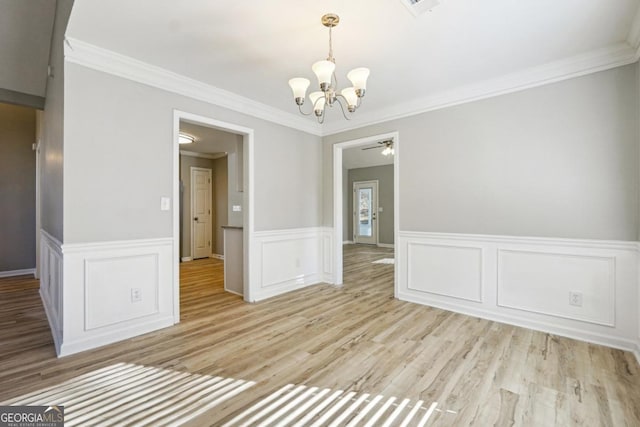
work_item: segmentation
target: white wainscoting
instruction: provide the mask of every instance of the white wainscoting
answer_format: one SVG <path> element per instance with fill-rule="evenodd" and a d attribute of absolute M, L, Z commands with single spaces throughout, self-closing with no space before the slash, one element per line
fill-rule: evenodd
<path fill-rule="evenodd" d="M 254 233 L 254 243 L 251 256 L 250 256 L 254 279 L 257 284 L 253 298 L 254 301 L 258 301 L 311 285 L 323 282 L 325 274 L 325 265 L 323 261 L 323 254 L 327 251 L 324 247 L 325 239 L 325 233 L 321 227 L 310 227 L 306 228 L 266 231 L 259 231 Z"/>
<path fill-rule="evenodd" d="M 63 296 L 63 267 L 62 244 L 56 239 L 44 230 L 41 230 L 40 247 L 40 294 L 52 334 L 57 354 L 60 354 L 61 346 L 63 342 L 62 300 Z"/>
<path fill-rule="evenodd" d="M 335 280 L 333 262 L 333 253 L 334 249 L 333 242 L 333 227 L 322 227 L 322 258 L 323 278 L 323 282 L 331 284 L 335 284 Z"/>
<path fill-rule="evenodd" d="M 173 248 L 173 238 L 78 244 L 62 244 L 64 266 L 64 338 L 58 354 L 62 356 L 97 347 L 173 325 L 173 264 L 171 260 Z M 134 293 L 140 296 L 136 299 Z"/>
<path fill-rule="evenodd" d="M 399 299 L 423 304 L 484 318 L 633 351 L 638 349 L 638 247 L 636 242 L 514 237 L 400 231 L 398 249 Z M 570 305 L 570 292 L 582 294 L 582 306 Z"/>

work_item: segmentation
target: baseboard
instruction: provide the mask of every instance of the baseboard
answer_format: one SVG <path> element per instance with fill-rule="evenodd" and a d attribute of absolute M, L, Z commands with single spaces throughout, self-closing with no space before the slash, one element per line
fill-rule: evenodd
<path fill-rule="evenodd" d="M 633 352 L 639 365 L 640 365 L 640 342 L 636 343 L 636 344 L 634 352 Z"/>
<path fill-rule="evenodd" d="M 393 244 L 382 243 L 378 243 L 377 245 L 378 247 L 387 248 L 395 248 L 395 245 Z"/>
<path fill-rule="evenodd" d="M 0 278 L 11 277 L 27 275 L 34 275 L 35 277 L 35 268 L 30 268 L 28 269 L 24 269 L 8 271 L 0 271 Z"/>
<path fill-rule="evenodd" d="M 211 253 L 213 254 L 210 254 L 209 258 L 220 259 L 220 260 L 224 260 L 224 255 L 217 254 Z"/>
<path fill-rule="evenodd" d="M 189 262 L 193 260 L 193 258 L 191 257 L 182 257 L 181 260 L 183 262 Z"/>
<path fill-rule="evenodd" d="M 173 315 L 159 318 L 143 323 L 121 328 L 101 334 L 96 334 L 84 339 L 73 340 L 63 343 L 58 353 L 58 357 L 62 357 L 103 346 L 131 338 L 161 329 L 175 325 Z"/>
<path fill-rule="evenodd" d="M 317 274 L 311 274 L 303 277 L 289 280 L 280 283 L 267 286 L 262 288 L 252 302 L 257 302 L 289 292 L 305 288 L 314 285 L 322 283 Z"/>
<path fill-rule="evenodd" d="M 638 348 L 638 344 L 631 340 L 625 338 L 613 336 L 566 327 L 559 326 L 544 322 L 529 319 L 525 319 L 507 314 L 494 312 L 480 308 L 471 308 L 465 305 L 452 303 L 445 303 L 403 292 L 398 292 L 398 299 L 405 301 L 433 307 L 466 315 L 516 326 L 587 342 L 628 351 L 634 352 L 640 363 L 640 352 Z"/>
<path fill-rule="evenodd" d="M 350 240 L 346 240 L 348 241 L 343 241 L 343 245 L 355 244 L 354 243 L 354 242 Z"/>

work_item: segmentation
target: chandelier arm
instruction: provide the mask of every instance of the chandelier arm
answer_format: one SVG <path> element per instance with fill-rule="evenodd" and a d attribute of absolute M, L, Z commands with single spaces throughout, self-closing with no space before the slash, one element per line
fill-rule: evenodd
<path fill-rule="evenodd" d="M 343 106 L 341 101 L 339 98 L 345 99 L 343 100 L 346 102 L 347 102 L 345 97 L 343 95 L 339 94 L 337 95 L 336 96 L 336 100 L 337 102 L 340 106 L 341 111 L 343 115 L 346 120 L 351 120 L 351 118 L 347 116 L 346 112 L 345 114 L 344 106 Z"/>
<path fill-rule="evenodd" d="M 307 116 L 311 115 L 313 112 L 313 108 L 311 112 L 307 113 L 306 113 L 302 110 L 302 106 L 301 105 L 297 106 L 299 107 L 299 112 L 304 115 Z"/>

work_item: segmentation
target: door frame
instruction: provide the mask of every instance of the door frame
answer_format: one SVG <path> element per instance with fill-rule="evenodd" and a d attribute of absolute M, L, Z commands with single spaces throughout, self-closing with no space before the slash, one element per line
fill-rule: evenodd
<path fill-rule="evenodd" d="M 400 155 L 400 142 L 399 131 L 374 135 L 367 137 L 333 144 L 333 249 L 332 253 L 333 263 L 333 283 L 340 286 L 343 282 L 343 198 L 342 150 L 365 145 L 385 139 L 392 139 L 394 144 L 394 255 L 395 259 L 394 278 L 394 297 L 398 297 L 399 286 L 398 273 L 401 263 L 399 258 L 398 243 L 400 216 L 400 193 L 399 189 Z"/>
<path fill-rule="evenodd" d="M 356 229 L 359 225 L 358 214 L 359 210 L 356 208 L 357 204 L 356 197 L 356 189 L 358 184 L 375 184 L 372 193 L 372 200 L 375 201 L 374 206 L 375 219 L 372 215 L 372 235 L 374 242 L 365 244 L 373 244 L 377 245 L 379 242 L 379 226 L 378 213 L 379 202 L 378 198 L 379 184 L 379 180 L 367 180 L 363 181 L 353 181 L 353 192 L 354 194 L 352 202 L 352 211 L 353 233 L 353 237 L 354 243 L 358 243 L 356 239 L 357 234 Z"/>
<path fill-rule="evenodd" d="M 254 129 L 196 114 L 174 109 L 173 114 L 173 142 L 172 147 L 173 169 L 173 206 L 172 210 L 173 220 L 173 255 L 172 259 L 173 275 L 174 323 L 180 323 L 180 290 L 179 267 L 180 258 L 179 199 L 179 155 L 180 147 L 179 142 L 180 122 L 184 121 L 225 131 L 243 136 L 243 260 L 244 300 L 253 303 L 256 285 L 250 262 L 251 258 L 251 251 L 255 244 L 254 227 Z"/>
<path fill-rule="evenodd" d="M 191 228 L 190 226 L 191 234 L 191 258 L 195 260 L 195 228 L 193 219 L 194 213 L 194 178 L 193 173 L 196 171 L 207 171 L 209 177 L 208 186 L 209 212 L 209 251 L 207 257 L 212 256 L 212 248 L 211 244 L 212 236 L 212 216 L 211 212 L 213 208 L 212 203 L 212 188 L 213 184 L 212 169 L 192 166 L 190 168 L 190 214 Z"/>

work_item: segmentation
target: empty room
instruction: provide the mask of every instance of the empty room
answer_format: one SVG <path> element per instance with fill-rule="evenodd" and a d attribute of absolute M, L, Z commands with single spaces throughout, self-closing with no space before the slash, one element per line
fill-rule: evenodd
<path fill-rule="evenodd" d="M 50 425 L 329 426 L 639 426 L 640 417 L 640 0 L 442 0 L 217 2 L 200 0 L 186 2 L 71 0 L 0 0 L 0 425 L 38 420 Z"/>

